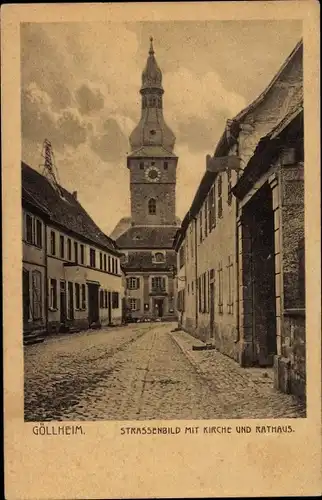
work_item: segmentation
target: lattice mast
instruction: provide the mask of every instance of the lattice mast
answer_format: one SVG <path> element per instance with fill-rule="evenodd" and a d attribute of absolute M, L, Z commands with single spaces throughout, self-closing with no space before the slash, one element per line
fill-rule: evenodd
<path fill-rule="evenodd" d="M 40 165 L 42 168 L 43 166 L 42 173 L 48 180 L 54 188 L 58 191 L 60 195 L 62 195 L 62 191 L 60 187 L 59 174 L 55 162 L 54 152 L 52 146 L 51 142 L 47 139 L 45 139 L 43 144 L 42 155 L 41 155 L 45 162 Z"/>

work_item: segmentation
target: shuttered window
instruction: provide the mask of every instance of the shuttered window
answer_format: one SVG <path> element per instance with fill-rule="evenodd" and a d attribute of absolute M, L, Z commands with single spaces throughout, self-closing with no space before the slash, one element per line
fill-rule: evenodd
<path fill-rule="evenodd" d="M 134 290 L 139 289 L 140 285 L 140 279 L 136 277 L 129 277 L 131 278 L 127 278 L 127 289 L 132 290 Z"/>
<path fill-rule="evenodd" d="M 86 286 L 87 285 L 83 284 L 81 286 L 81 305 L 82 309 L 86 309 Z"/>
<path fill-rule="evenodd" d="M 49 286 L 50 286 L 49 295 L 49 307 L 52 309 L 57 309 L 57 280 L 55 279 L 50 279 Z"/>
<path fill-rule="evenodd" d="M 99 306 L 100 308 L 104 308 L 104 291 L 102 290 L 100 290 L 99 295 Z"/>
<path fill-rule="evenodd" d="M 76 309 L 80 309 L 81 304 L 80 289 L 80 285 L 79 283 L 75 283 L 75 305 Z"/>
<path fill-rule="evenodd" d="M 164 277 L 156 276 L 158 277 L 152 277 L 152 291 L 165 291 L 166 287 L 166 282 Z"/>

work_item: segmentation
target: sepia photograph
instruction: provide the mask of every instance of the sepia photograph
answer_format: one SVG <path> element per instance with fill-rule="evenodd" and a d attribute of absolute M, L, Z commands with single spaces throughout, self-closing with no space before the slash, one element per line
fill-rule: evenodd
<path fill-rule="evenodd" d="M 23 256 L 22 268 L 24 371 L 24 412 L 26 421 L 272 418 L 306 417 L 305 304 L 303 41 L 301 21 L 192 21 L 188 22 L 80 23 L 21 23 L 21 100 Z"/>
<path fill-rule="evenodd" d="M 259 0 L 240 2 L 151 2 L 5 5 L 1 11 L 1 78 L 4 418 L 5 498 L 12 500 L 289 497 L 319 495 L 322 487 L 321 436 L 321 309 L 320 127 L 319 6 L 315 0 Z"/>

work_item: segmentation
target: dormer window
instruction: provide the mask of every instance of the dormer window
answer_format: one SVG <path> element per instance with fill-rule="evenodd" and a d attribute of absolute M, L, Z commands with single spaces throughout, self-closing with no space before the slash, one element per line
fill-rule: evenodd
<path fill-rule="evenodd" d="M 165 253 L 160 251 L 161 252 L 154 252 L 152 255 L 152 259 L 153 263 L 164 263 L 165 261 Z"/>

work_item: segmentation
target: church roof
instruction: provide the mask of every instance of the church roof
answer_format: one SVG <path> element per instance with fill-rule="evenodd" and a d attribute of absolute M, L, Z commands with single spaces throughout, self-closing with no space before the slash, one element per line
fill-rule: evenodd
<path fill-rule="evenodd" d="M 142 73 L 142 85 L 141 90 L 149 88 L 157 88 L 162 89 L 162 73 L 158 65 L 154 55 L 153 43 L 153 39 L 154 38 L 150 37 L 150 47 L 149 54 L 145 68 Z"/>
<path fill-rule="evenodd" d="M 136 270 L 155 271 L 168 271 L 170 267 L 176 267 L 176 254 L 174 250 L 167 251 L 166 258 L 164 263 L 155 263 L 152 258 L 151 250 L 139 250 L 141 251 L 129 252 L 127 258 L 127 262 L 122 264 L 122 268 L 128 272 Z"/>
<path fill-rule="evenodd" d="M 151 249 L 155 248 L 166 249 L 166 248 L 171 249 L 173 244 L 173 239 L 179 226 L 133 226 L 115 240 L 117 245 L 120 249 L 133 248 L 142 248 Z"/>
<path fill-rule="evenodd" d="M 148 146 L 143 146 L 130 153 L 128 156 L 131 157 L 157 157 L 172 158 L 176 158 L 176 155 L 171 152 L 161 145 L 152 145 L 150 146 L 146 145 Z"/>
<path fill-rule="evenodd" d="M 50 220 L 66 230 L 116 254 L 118 254 L 115 243 L 111 238 L 104 234 L 81 205 L 72 194 L 59 185 L 61 194 L 53 187 L 46 177 L 42 175 L 22 161 L 22 199 L 28 197 L 27 202 L 33 201 L 36 206 L 41 206 L 44 211 L 49 214 Z"/>

